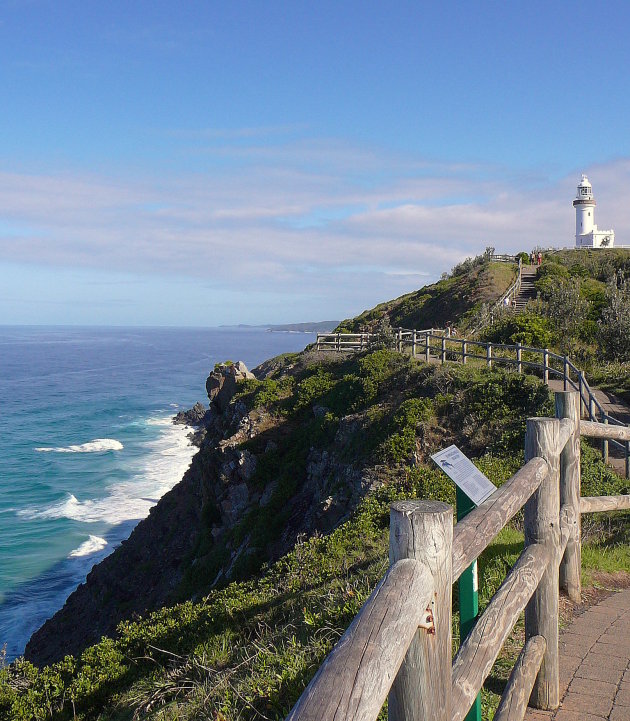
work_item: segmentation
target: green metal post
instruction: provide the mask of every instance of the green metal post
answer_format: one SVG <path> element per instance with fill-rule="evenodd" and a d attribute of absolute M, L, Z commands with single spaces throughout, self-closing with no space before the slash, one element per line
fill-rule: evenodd
<path fill-rule="evenodd" d="M 468 636 L 478 616 L 477 564 L 476 559 L 461 575 L 458 582 L 459 594 L 460 636 L 460 643 Z M 475 508 L 475 503 L 456 485 L 456 512 L 458 522 Z M 464 721 L 481 721 L 481 694 L 478 694 Z"/>

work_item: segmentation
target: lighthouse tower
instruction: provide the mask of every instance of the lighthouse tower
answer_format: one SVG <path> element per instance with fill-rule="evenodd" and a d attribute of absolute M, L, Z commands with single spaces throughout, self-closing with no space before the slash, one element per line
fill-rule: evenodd
<path fill-rule="evenodd" d="M 576 212 L 576 248 L 587 247 L 594 248 L 605 247 L 614 247 L 614 230 L 600 230 L 594 222 L 594 211 L 596 204 L 593 194 L 591 185 L 586 175 L 582 175 L 582 179 L 578 185 L 576 197 L 573 202 Z"/>

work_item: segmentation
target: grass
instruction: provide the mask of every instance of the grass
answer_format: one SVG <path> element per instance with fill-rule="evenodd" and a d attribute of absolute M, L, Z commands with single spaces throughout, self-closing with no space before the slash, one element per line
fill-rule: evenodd
<path fill-rule="evenodd" d="M 617 395 L 625 401 L 630 404 L 630 362 L 612 362 L 602 365 L 593 367 L 588 373 L 588 380 L 590 384 Z"/>
<path fill-rule="evenodd" d="M 484 303 L 491 303 L 497 300 L 516 278 L 516 264 L 494 262 L 485 262 L 464 275 L 452 276 L 388 302 L 380 304 L 371 310 L 367 310 L 355 318 L 342 321 L 338 327 L 337 331 L 354 332 L 373 327 L 386 315 L 392 327 L 399 327 L 420 329 L 432 327 L 443 327 L 449 322 L 454 322 L 460 319 L 464 325 L 475 315 Z"/>

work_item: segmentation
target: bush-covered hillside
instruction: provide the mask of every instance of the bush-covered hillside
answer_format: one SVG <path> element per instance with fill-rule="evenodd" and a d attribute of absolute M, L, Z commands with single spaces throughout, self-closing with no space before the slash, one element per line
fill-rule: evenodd
<path fill-rule="evenodd" d="M 526 312 L 520 313 L 499 309 L 495 313 L 495 322 L 483 330 L 482 338 L 496 342 L 512 343 L 518 342 L 539 347 L 549 347 L 568 354 L 585 370 L 595 370 L 607 361 L 630 361 L 630 251 L 621 249 L 607 250 L 568 250 L 545 254 L 542 265 L 538 270 L 536 280 L 537 300 L 529 303 Z"/>
<path fill-rule="evenodd" d="M 270 502 L 233 532 L 257 538 L 248 565 L 239 572 L 244 579 L 203 595 L 212 571 L 186 577 L 197 598 L 165 607 L 141 619 L 121 622 L 114 636 L 41 670 L 22 660 L 0 671 L 0 717 L 10 719 L 215 719 L 282 719 L 386 569 L 388 510 L 393 499 L 419 497 L 453 501 L 453 485 L 427 461 L 429 453 L 454 441 L 470 454 L 497 485 L 505 481 L 522 462 L 522 439 L 525 417 L 551 413 L 550 393 L 536 378 L 497 370 L 487 371 L 453 365 L 427 365 L 384 349 L 344 359 L 322 360 L 308 354 L 278 360 L 266 379 L 244 382 L 232 402 L 254 410 L 263 404 L 273 421 L 259 437 L 244 439 L 242 448 L 260 455 L 253 480 L 263 492 L 271 487 Z M 292 549 L 271 565 L 264 563 L 263 549 L 270 550 L 289 522 L 284 509 L 309 479 L 309 465 L 317 457 L 321 513 L 338 506 L 330 533 L 299 538 Z M 506 531 L 480 562 L 482 596 L 485 603 L 520 550 L 519 524 Z M 595 454 L 586 452 L 583 490 L 619 492 L 627 486 L 603 466 Z M 492 708 L 494 696 L 485 694 L 485 704 Z M 495 684 L 506 675 L 498 668 Z M 207 548 L 197 558 L 211 557 Z M 208 535 L 213 523 L 208 513 Z"/>
<path fill-rule="evenodd" d="M 538 378 L 495 368 L 427 364 L 382 347 L 346 357 L 308 351 L 272 359 L 258 368 L 256 379 L 240 381 L 226 406 L 209 412 L 199 451 L 182 483 L 164 497 L 127 543 L 100 565 L 40 639 L 40 654 L 53 642 L 52 657 L 62 660 L 37 667 L 22 659 L 0 669 L 0 719 L 82 719 L 86 721 L 283 719 L 387 567 L 389 505 L 394 499 L 419 497 L 454 502 L 453 484 L 430 463 L 430 453 L 456 442 L 497 485 L 507 480 L 521 464 L 525 418 L 553 413 L 550 394 Z M 630 388 L 623 343 L 610 348 L 614 338 L 623 338 L 628 306 L 626 274 L 630 273 L 630 252 L 564 252 L 546 255 L 537 279 L 539 297 L 525 313 L 497 312 L 483 332 L 488 339 L 566 349 L 591 366 L 591 376 L 622 390 Z M 487 254 L 461 264 L 439 282 L 341 323 L 341 329 L 443 326 L 449 320 L 463 332 L 479 321 L 480 309 L 496 300 L 514 280 L 515 264 L 491 262 Z M 584 563 L 630 572 L 628 513 L 586 520 Z M 518 516 L 479 560 L 481 604 L 486 604 L 523 546 Z M 598 452 L 585 443 L 582 458 L 582 494 L 628 493 L 628 484 L 604 465 Z M 500 659 L 483 694 L 484 718 L 490 717 L 510 665 Z M 611 367 L 600 362 L 604 352 L 621 359 Z"/>
<path fill-rule="evenodd" d="M 413 329 L 442 328 L 450 323 L 456 325 L 462 330 L 475 326 L 477 318 L 483 306 L 496 302 L 516 278 L 517 263 L 493 262 L 489 253 L 463 262 L 454 268 L 448 276 L 435 283 L 365 311 L 355 318 L 342 321 L 337 330 L 343 332 L 371 331 L 378 327 L 386 317 L 391 327 L 400 327 Z"/>

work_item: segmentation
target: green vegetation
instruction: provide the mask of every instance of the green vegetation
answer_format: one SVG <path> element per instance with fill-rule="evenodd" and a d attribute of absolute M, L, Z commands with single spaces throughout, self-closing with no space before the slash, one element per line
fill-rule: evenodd
<path fill-rule="evenodd" d="M 343 332 L 373 331 L 384 317 L 392 327 L 402 327 L 411 329 L 442 328 L 448 323 L 456 323 L 461 330 L 476 326 L 477 318 L 483 307 L 498 300 L 516 278 L 517 268 L 516 263 L 494 262 L 490 260 L 491 252 L 468 260 L 454 267 L 450 275 L 431 285 L 365 311 L 355 318 L 342 321 L 336 331 Z"/>
<path fill-rule="evenodd" d="M 459 444 L 478 457 L 479 466 L 499 485 L 523 463 L 521 449 L 525 416 L 551 413 L 549 393 L 537 379 L 498 370 L 487 372 L 459 366 L 427 366 L 390 351 L 380 350 L 344 361 L 294 367 L 290 382 L 244 382 L 240 399 L 255 406 L 266 392 L 285 425 L 295 424 L 284 447 L 273 452 L 273 463 L 259 463 L 256 482 L 262 485 L 286 473 L 285 486 L 277 501 L 258 518 L 246 519 L 252 533 L 274 535 L 273 519 L 281 513 L 299 464 L 303 465 L 317 427 L 321 444 L 329 444 L 346 413 L 361 414 L 360 441 L 345 438 L 346 462 L 389 463 L 384 482 L 362 498 L 349 519 L 328 535 L 300 540 L 294 549 L 271 566 L 253 563 L 248 572 L 259 570 L 255 580 L 236 582 L 195 602 L 188 601 L 159 611 L 142 620 L 121 623 L 116 640 L 104 639 L 77 659 L 71 657 L 40 671 L 22 660 L 0 671 L 0 714 L 13 719 L 122 719 L 139 718 L 184 719 L 283 718 L 309 679 L 387 568 L 388 507 L 394 499 L 420 497 L 454 501 L 452 484 L 439 471 L 426 463 L 427 454 L 459 434 Z M 480 561 L 482 604 L 486 604 L 523 545 L 517 525 L 504 531 Z M 624 483 L 603 466 L 596 452 L 585 446 L 583 474 L 585 493 L 620 492 Z M 618 526 L 598 530 L 594 541 L 605 549 L 604 538 L 619 532 Z M 484 691 L 484 706 L 491 709 L 497 697 Z M 319 405 L 327 409 L 324 416 L 314 417 L 312 408 Z M 500 664 L 494 684 L 503 678 Z"/>
<path fill-rule="evenodd" d="M 522 465 L 525 418 L 553 414 L 551 395 L 539 379 L 496 368 L 490 370 L 453 364 L 427 365 L 387 348 L 387 325 L 417 327 L 443 325 L 447 320 L 471 325 L 482 304 L 498 298 L 514 279 L 514 265 L 493 262 L 485 255 L 455 267 L 450 277 L 340 324 L 345 331 L 374 326 L 384 329 L 382 348 L 347 357 L 292 353 L 267 362 L 265 379 L 241 381 L 233 402 L 266 417 L 259 433 L 242 439 L 236 450 L 253 454 L 257 461 L 250 483 L 267 501 L 249 511 L 221 542 L 214 541 L 211 530 L 220 513 L 211 498 L 204 504 L 199 545 L 186 561 L 187 569 L 177 602 L 143 618 L 122 622 L 115 636 L 41 670 L 22 660 L 0 668 L 0 718 L 102 721 L 284 718 L 330 649 L 353 618 L 387 567 L 389 505 L 396 499 L 416 497 L 454 502 L 454 485 L 428 461 L 434 451 L 455 441 L 498 486 Z M 630 253 L 562 252 L 545 259 L 538 281 L 541 299 L 524 314 L 500 316 L 483 334 L 492 341 L 572 349 L 591 361 L 590 378 L 630 397 L 630 365 L 619 362 L 604 368 L 596 363 L 615 294 L 625 303 L 625 274 L 630 272 Z M 583 566 L 586 579 L 595 570 L 630 573 L 629 513 L 585 516 Z M 520 513 L 479 559 L 480 603 L 484 608 L 523 548 Z M 588 495 L 628 493 L 630 486 L 603 464 L 600 454 L 585 441 L 582 445 L 582 493 Z M 490 718 L 520 645 L 522 622 L 510 638 L 483 691 L 484 718 Z M 248 549 L 234 560 L 230 585 L 216 583 L 218 573 L 230 560 L 230 550 L 242 544 Z M 310 537 L 301 536 L 295 517 L 316 511 L 321 519 Z M 295 527 L 295 536 L 287 553 L 276 552 Z M 561 303 L 571 304 L 571 318 L 561 318 Z M 212 468 L 211 451 L 202 449 L 207 467 Z M 454 639 L 458 642 L 458 625 L 454 618 Z"/>
<path fill-rule="evenodd" d="M 630 276 L 630 251 L 617 249 L 600 251 L 585 250 L 560 251 L 546 257 L 538 273 L 536 284 L 538 301 L 532 304 L 530 314 L 545 320 L 550 334 L 549 342 L 561 352 L 570 354 L 587 369 L 598 366 L 601 358 L 619 361 L 630 360 L 630 286 L 627 281 Z"/>

